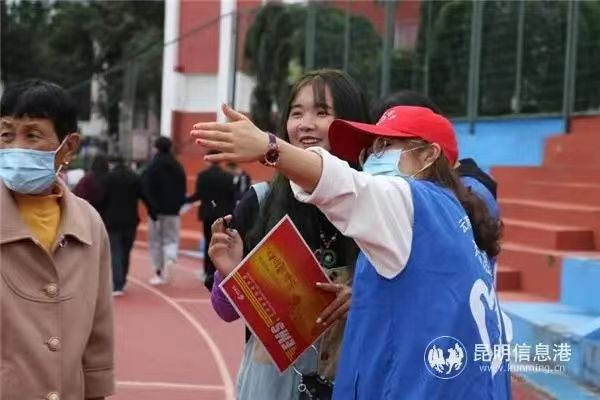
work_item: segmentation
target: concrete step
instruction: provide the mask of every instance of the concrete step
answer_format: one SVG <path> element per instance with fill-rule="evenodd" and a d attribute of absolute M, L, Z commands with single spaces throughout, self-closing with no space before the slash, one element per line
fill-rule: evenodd
<path fill-rule="evenodd" d="M 508 219 L 529 221 L 547 224 L 556 224 L 568 226 L 572 226 L 590 229 L 594 231 L 594 247 L 600 250 L 600 205 L 596 206 L 590 206 L 567 203 L 539 201 L 511 198 L 502 198 L 499 202 L 502 217 Z"/>
<path fill-rule="evenodd" d="M 562 263 L 562 259 L 555 251 L 551 250 L 545 252 L 530 246 L 517 245 L 513 243 L 503 243 L 501 252 L 498 258 L 498 264 L 510 266 L 520 271 L 520 286 L 522 291 L 531 294 L 553 300 L 558 301 L 560 297 L 560 282 Z"/>
<path fill-rule="evenodd" d="M 552 300 L 541 296 L 525 292 L 521 290 L 516 291 L 499 291 L 498 294 L 499 298 L 502 303 L 507 302 L 536 302 L 540 303 L 547 302 L 552 302 Z"/>
<path fill-rule="evenodd" d="M 597 150 L 600 145 L 600 135 L 567 135 L 563 136 L 549 138 L 545 144 L 544 160 L 543 162 L 545 166 L 573 166 L 600 167 L 600 159 Z"/>
<path fill-rule="evenodd" d="M 569 395 L 593 393 L 594 388 L 600 388 L 600 313 L 591 312 L 554 302 L 503 302 L 503 310 L 512 320 L 513 344 L 523 344 L 531 346 L 532 357 L 537 344 L 549 346 L 551 360 L 538 360 L 531 358 L 528 363 L 536 367 L 535 371 L 528 370 L 520 374 L 517 363 L 513 363 L 513 372 L 528 379 L 528 374 L 533 372 L 534 378 L 546 376 L 553 381 L 561 379 L 562 383 L 557 386 L 540 385 L 555 398 L 589 398 L 587 397 L 560 397 L 564 395 Z M 571 353 L 562 360 L 556 356 L 556 346 L 567 345 Z M 522 359 L 515 361 L 527 362 Z M 562 388 L 567 390 L 558 390 Z"/>
<path fill-rule="evenodd" d="M 528 221 L 507 218 L 503 218 L 504 226 L 504 238 L 508 241 L 543 248 L 548 248 L 562 250 L 594 250 L 594 232 L 589 228 L 585 228 Z"/>
<path fill-rule="evenodd" d="M 490 170 L 492 175 L 499 183 L 500 188 L 502 183 L 508 181 L 525 181 L 534 180 L 552 182 L 575 183 L 581 183 L 598 184 L 600 181 L 600 168 L 596 167 L 578 166 L 547 166 L 537 167 L 525 166 L 513 167 L 506 166 L 502 167 L 494 167 Z"/>
<path fill-rule="evenodd" d="M 600 398 L 600 393 L 597 388 L 579 380 L 566 375 L 553 372 L 539 371 L 533 372 L 512 373 L 518 377 L 514 381 L 519 381 L 526 385 L 529 390 L 525 392 L 525 396 L 529 396 L 532 394 L 538 398 L 556 400 L 591 400 Z M 516 393 L 512 398 L 519 400 Z M 524 397 L 528 400 L 531 397 Z"/>
<path fill-rule="evenodd" d="M 527 381 L 521 377 L 513 373 L 511 376 L 512 399 L 517 400 L 554 400 L 535 385 Z"/>
<path fill-rule="evenodd" d="M 502 198 L 499 202 L 504 218 L 523 220 L 553 224 L 571 225 L 583 227 L 592 227 L 600 222 L 600 205 L 594 206 L 589 206 L 558 202 L 540 201 L 528 200 L 513 198 Z"/>
<path fill-rule="evenodd" d="M 520 180 L 507 181 L 502 182 L 498 187 L 498 194 L 500 198 L 507 198 L 554 202 L 560 202 L 581 205 L 597 206 L 600 202 L 600 183 L 596 184 L 586 183 L 571 183 L 531 180 L 522 181 Z"/>
<path fill-rule="evenodd" d="M 579 116 L 571 118 L 570 134 L 579 136 L 588 135 L 593 135 L 597 137 L 600 133 L 600 117 L 595 115 L 596 116 Z"/>
<path fill-rule="evenodd" d="M 520 272 L 520 286 L 521 290 L 529 295 L 537 296 L 554 301 L 559 301 L 561 297 L 561 280 L 563 276 L 563 258 L 568 257 L 577 257 L 600 258 L 600 253 L 596 252 L 570 252 L 553 249 L 546 249 L 509 242 L 502 242 L 502 250 L 498 258 L 498 266 L 508 266 Z"/>
<path fill-rule="evenodd" d="M 497 269 L 496 282 L 496 286 L 498 291 L 506 291 L 515 292 L 521 290 L 521 273 L 519 269 L 505 266 L 498 266 Z"/>

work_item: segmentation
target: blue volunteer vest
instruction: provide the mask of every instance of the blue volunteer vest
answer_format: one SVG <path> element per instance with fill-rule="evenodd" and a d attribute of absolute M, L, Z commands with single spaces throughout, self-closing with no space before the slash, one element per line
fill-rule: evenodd
<path fill-rule="evenodd" d="M 413 238 L 411 252 L 406 269 L 393 279 L 387 279 L 379 275 L 364 253 L 359 254 L 354 278 L 352 304 L 346 327 L 334 390 L 334 400 L 362 400 L 511 399 L 508 363 L 500 356 L 493 358 L 494 345 L 499 345 L 504 337 L 489 259 L 475 246 L 473 233 L 463 208 L 452 193 L 430 182 L 410 180 L 414 208 Z"/>

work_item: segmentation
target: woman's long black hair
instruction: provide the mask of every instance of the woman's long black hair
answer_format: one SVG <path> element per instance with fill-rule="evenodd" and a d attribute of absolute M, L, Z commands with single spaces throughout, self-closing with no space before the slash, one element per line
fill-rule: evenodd
<path fill-rule="evenodd" d="M 451 190 L 455 195 L 463 207 L 469 218 L 473 231 L 475 242 L 480 249 L 485 251 L 490 258 L 497 257 L 500 251 L 500 241 L 503 231 L 503 225 L 501 221 L 492 217 L 485 203 L 480 197 L 464 186 L 458 174 L 445 156 L 442 153 L 421 175 L 423 179 L 429 180 Z M 429 143 L 419 139 L 409 140 L 410 144 L 408 148 L 413 148 L 418 149 L 416 153 L 423 152 Z M 412 157 L 416 157 L 415 153 Z"/>
<path fill-rule="evenodd" d="M 315 206 L 302 203 L 296 200 L 291 190 L 289 180 L 281 174 L 277 173 L 272 183 L 270 192 L 263 204 L 257 220 L 253 227 L 248 233 L 246 240 L 247 248 L 252 248 L 287 214 L 294 223 L 311 249 L 315 250 L 321 247 L 320 230 L 324 231 L 328 236 L 337 231 Z M 323 69 L 310 72 L 301 77 L 292 88 L 288 101 L 282 112 L 277 134 L 281 138 L 289 142 L 289 136 L 287 130 L 287 123 L 292 102 L 300 90 L 307 85 L 312 85 L 315 100 L 315 104 L 326 104 L 325 95 L 326 87 L 330 91 L 333 101 L 334 114 L 336 118 L 347 119 L 360 122 L 369 122 L 367 102 L 357 82 L 347 74 L 339 70 Z M 357 252 L 356 247 L 352 239 L 338 235 L 337 242 L 337 248 L 341 250 L 343 262 L 349 264 L 337 264 L 352 266 Z"/>

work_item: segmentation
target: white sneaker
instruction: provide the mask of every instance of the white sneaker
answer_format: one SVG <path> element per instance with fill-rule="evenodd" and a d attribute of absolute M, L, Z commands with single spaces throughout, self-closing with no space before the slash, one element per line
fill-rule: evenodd
<path fill-rule="evenodd" d="M 113 297 L 120 297 L 124 295 L 124 292 L 119 290 L 115 290 L 117 291 L 113 291 L 112 294 Z"/>
<path fill-rule="evenodd" d="M 164 279 L 160 276 L 159 275 L 155 275 L 150 279 L 149 283 L 154 286 L 161 285 L 162 285 L 165 283 Z"/>
<path fill-rule="evenodd" d="M 169 283 L 173 280 L 174 274 L 174 268 L 175 262 L 168 262 L 164 267 L 161 273 L 161 276 L 163 280 L 163 283 Z"/>

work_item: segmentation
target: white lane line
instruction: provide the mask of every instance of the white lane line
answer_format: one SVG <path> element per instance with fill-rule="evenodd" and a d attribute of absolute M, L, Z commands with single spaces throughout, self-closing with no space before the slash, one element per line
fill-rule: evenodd
<path fill-rule="evenodd" d="M 150 388 L 154 389 L 158 388 L 163 389 L 194 390 L 211 391 L 225 391 L 225 386 L 213 385 L 190 384 L 184 383 L 158 382 L 128 381 L 117 381 L 117 387 L 126 388 Z"/>
<path fill-rule="evenodd" d="M 129 279 L 134 283 L 144 288 L 154 294 L 158 296 L 178 311 L 194 328 L 200 336 L 204 339 L 208 346 L 217 365 L 221 378 L 224 383 L 225 392 L 227 400 L 235 400 L 234 397 L 233 381 L 222 354 L 220 350 L 209 334 L 199 322 L 185 309 L 179 304 L 174 301 L 168 296 L 156 289 L 146 284 L 140 280 L 132 276 Z"/>
<path fill-rule="evenodd" d="M 188 298 L 187 298 L 172 298 L 172 300 L 178 303 L 190 303 L 207 304 L 211 304 L 211 300 L 209 299 Z"/>

